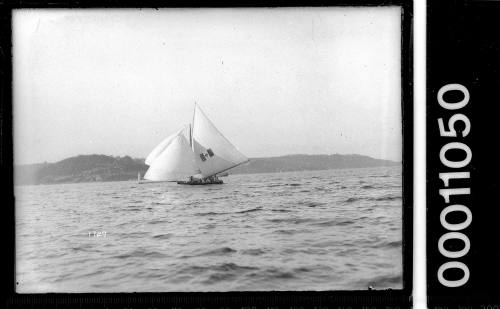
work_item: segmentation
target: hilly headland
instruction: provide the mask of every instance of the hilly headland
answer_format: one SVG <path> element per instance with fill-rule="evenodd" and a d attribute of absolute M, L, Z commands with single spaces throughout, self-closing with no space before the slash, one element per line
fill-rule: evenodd
<path fill-rule="evenodd" d="M 64 183 L 110 181 L 121 181 L 137 179 L 137 173 L 144 175 L 148 167 L 143 159 L 127 156 L 121 157 L 96 154 L 92 155 L 81 155 L 69 158 L 53 163 L 45 163 L 14 166 L 15 184 L 22 185 Z M 273 157 L 253 158 L 247 163 L 229 170 L 229 174 L 269 173 L 280 172 L 337 169 L 344 168 L 360 168 L 386 166 L 399 166 L 401 162 L 377 159 L 367 156 L 355 154 L 308 155 L 302 154 Z"/>

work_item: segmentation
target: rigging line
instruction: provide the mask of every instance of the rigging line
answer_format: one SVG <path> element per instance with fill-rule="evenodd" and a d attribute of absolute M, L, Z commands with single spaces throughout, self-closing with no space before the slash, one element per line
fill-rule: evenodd
<path fill-rule="evenodd" d="M 225 169 L 217 172 L 208 176 L 204 177 L 206 178 L 210 177 L 214 175 L 219 174 L 235 167 L 241 165 L 250 161 L 250 159 L 246 159 L 248 160 L 239 163 L 235 165 Z"/>

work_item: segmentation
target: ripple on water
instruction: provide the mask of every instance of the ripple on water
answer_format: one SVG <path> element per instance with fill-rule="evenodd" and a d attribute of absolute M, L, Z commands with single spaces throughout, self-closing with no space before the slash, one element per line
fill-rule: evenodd
<path fill-rule="evenodd" d="M 111 257 L 114 258 L 120 259 L 139 258 L 147 258 L 156 259 L 165 258 L 169 256 L 167 255 L 157 251 L 151 251 L 143 249 L 136 249 L 125 253 L 113 256 Z"/>
<path fill-rule="evenodd" d="M 272 232 L 275 233 L 287 235 L 292 235 L 307 232 L 307 230 L 299 229 L 301 230 L 295 229 L 278 229 L 280 230 L 276 230 Z"/>
<path fill-rule="evenodd" d="M 253 272 L 247 276 L 252 277 L 253 277 L 254 280 L 257 279 L 260 281 L 274 281 L 278 280 L 279 281 L 283 279 L 286 280 L 297 279 L 297 278 L 296 274 L 292 271 L 284 268 L 272 267 L 268 267 L 255 272 Z"/>
<path fill-rule="evenodd" d="M 312 208 L 320 206 L 323 206 L 327 204 L 324 202 L 307 201 L 303 202 L 298 204 L 301 205 Z"/>
<path fill-rule="evenodd" d="M 255 256 L 261 255 L 266 253 L 266 250 L 259 248 L 255 248 L 253 249 L 246 249 L 241 251 L 241 254 Z"/>
<path fill-rule="evenodd" d="M 173 234 L 169 233 L 165 233 L 167 234 L 158 234 L 153 236 L 153 239 L 162 240 L 171 239 L 169 238 L 173 237 Z"/>
<path fill-rule="evenodd" d="M 350 197 L 348 198 L 343 202 L 348 203 L 353 203 L 358 201 L 362 199 L 358 197 Z"/>
<path fill-rule="evenodd" d="M 377 197 L 373 197 L 368 199 L 368 200 L 375 201 L 386 201 L 399 200 L 403 197 L 400 195 L 384 195 L 386 196 Z"/>
<path fill-rule="evenodd" d="M 187 255 L 183 256 L 186 258 L 193 257 L 214 256 L 220 256 L 229 255 L 238 251 L 229 247 L 220 247 L 222 248 L 212 249 L 214 250 L 205 251 L 200 253 L 196 253 L 192 255 Z"/>
<path fill-rule="evenodd" d="M 232 263 L 223 263 L 212 265 L 207 265 L 203 266 L 197 265 L 191 265 L 182 268 L 177 271 L 177 274 L 187 274 L 198 275 L 203 274 L 209 272 L 219 272 L 232 273 L 230 272 L 240 273 L 259 269 L 256 267 L 239 265 L 231 262 Z"/>
<path fill-rule="evenodd" d="M 374 189 L 375 187 L 376 186 L 368 185 L 364 185 L 360 187 L 362 188 L 360 189 Z"/>
<path fill-rule="evenodd" d="M 194 188 L 168 183 L 141 185 L 129 182 L 24 187 L 16 205 L 23 214 L 16 223 L 16 235 L 20 236 L 16 246 L 19 250 L 19 282 L 26 289 L 49 282 L 51 286 L 61 291 L 70 287 L 99 292 L 142 291 L 201 291 L 254 290 L 301 290 L 312 288 L 317 290 L 374 288 L 401 288 L 401 237 L 401 171 L 393 168 L 359 169 L 263 174 L 231 175 L 224 186 Z M 106 238 L 88 238 L 86 227 L 108 233 Z"/>
<path fill-rule="evenodd" d="M 401 285 L 402 283 L 402 276 L 400 275 L 388 274 L 390 275 L 382 275 L 369 279 L 358 280 L 358 284 L 363 285 L 361 284 L 366 284 L 371 287 L 375 289 L 384 289 L 397 287 Z"/>
<path fill-rule="evenodd" d="M 298 224 L 306 223 L 310 222 L 314 222 L 316 220 L 313 218 L 302 218 L 295 217 L 291 218 L 278 218 L 268 219 L 267 221 L 274 223 L 281 224 L 281 223 Z"/>
<path fill-rule="evenodd" d="M 168 220 L 154 220 L 146 222 L 150 225 L 154 225 L 167 224 L 171 222 Z"/>

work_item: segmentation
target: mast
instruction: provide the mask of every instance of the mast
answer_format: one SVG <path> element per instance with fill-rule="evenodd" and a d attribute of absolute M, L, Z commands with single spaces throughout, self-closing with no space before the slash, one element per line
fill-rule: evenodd
<path fill-rule="evenodd" d="M 192 137 L 192 131 L 191 124 L 189 124 L 189 135 L 190 147 L 193 148 Z"/>
<path fill-rule="evenodd" d="M 194 151 L 193 134 L 191 132 L 191 123 L 190 126 L 190 144 L 193 151 Z M 193 117 L 192 124 L 193 130 L 194 128 L 194 124 L 196 109 L 196 100 L 194 104 Z"/>

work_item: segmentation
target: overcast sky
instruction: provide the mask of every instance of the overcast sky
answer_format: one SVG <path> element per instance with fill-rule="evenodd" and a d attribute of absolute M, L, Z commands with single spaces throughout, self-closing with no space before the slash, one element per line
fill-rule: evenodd
<path fill-rule="evenodd" d="M 144 158 L 163 138 L 191 122 L 194 102 L 198 103 L 219 130 L 249 158 L 290 154 L 345 154 L 356 153 L 384 159 L 401 160 L 401 148 L 400 9 L 396 7 L 352 8 L 249 9 L 89 10 L 18 10 L 13 15 L 14 93 L 14 152 L 16 164 L 52 162 L 80 154 L 103 154 Z"/>

